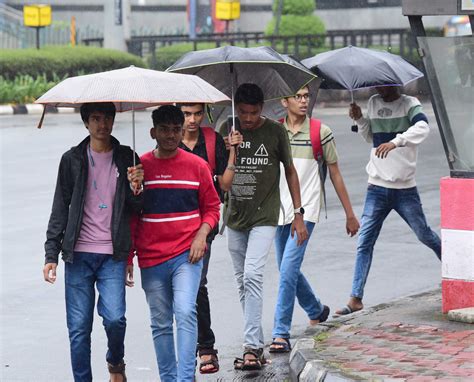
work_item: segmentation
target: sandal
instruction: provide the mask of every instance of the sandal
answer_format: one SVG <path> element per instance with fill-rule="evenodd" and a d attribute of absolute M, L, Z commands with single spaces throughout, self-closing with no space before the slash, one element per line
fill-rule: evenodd
<path fill-rule="evenodd" d="M 285 338 L 284 337 L 284 342 L 280 341 L 275 341 L 274 339 L 269 348 L 269 352 L 272 353 L 287 353 L 291 351 L 291 345 L 289 339 Z"/>
<path fill-rule="evenodd" d="M 119 374 L 122 376 L 123 382 L 127 382 L 127 378 L 125 372 L 125 365 L 126 365 L 123 360 L 118 364 L 117 365 L 113 365 L 109 363 L 107 363 L 109 373 L 116 374 L 114 373 Z"/>
<path fill-rule="evenodd" d="M 198 351 L 198 355 L 200 358 L 207 355 L 212 357 L 209 360 L 200 362 L 199 367 L 199 372 L 202 374 L 210 374 L 215 373 L 219 371 L 219 364 L 217 355 L 218 351 L 214 349 L 201 349 Z M 204 367 L 212 364 L 213 368 L 207 369 L 203 369 Z"/>
<path fill-rule="evenodd" d="M 263 365 L 267 362 L 264 356 L 264 352 L 263 348 L 255 349 L 250 348 L 246 348 L 243 354 L 241 368 L 244 371 L 248 371 L 261 370 Z M 256 358 L 246 358 L 246 355 L 252 355 Z M 234 362 L 234 368 L 236 368 L 235 360 Z"/>

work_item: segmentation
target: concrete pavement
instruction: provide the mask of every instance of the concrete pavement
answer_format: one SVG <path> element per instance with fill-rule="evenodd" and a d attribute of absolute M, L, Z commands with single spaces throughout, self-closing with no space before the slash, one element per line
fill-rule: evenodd
<path fill-rule="evenodd" d="M 474 325 L 450 321 L 441 312 L 441 291 L 437 290 L 400 299 L 392 303 L 378 305 L 369 309 L 328 321 L 306 331 L 304 336 L 298 340 L 290 357 L 290 375 L 292 380 L 307 381 L 357 381 L 361 380 L 380 381 L 466 381 L 474 379 Z"/>

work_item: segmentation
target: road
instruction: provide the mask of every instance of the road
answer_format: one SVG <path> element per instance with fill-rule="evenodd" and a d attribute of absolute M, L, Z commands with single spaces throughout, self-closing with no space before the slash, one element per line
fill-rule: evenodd
<path fill-rule="evenodd" d="M 49 285 L 42 280 L 43 248 L 60 155 L 88 135 L 78 114 L 47 114 L 43 129 L 36 129 L 38 115 L 0 117 L 1 163 L 1 271 L 0 352 L 1 381 L 71 381 L 67 331 L 65 322 L 63 264 L 59 266 L 57 285 Z M 440 264 L 431 251 L 418 242 L 415 236 L 395 212 L 387 219 L 376 246 L 373 265 L 366 289 L 365 304 L 369 306 L 437 287 L 441 281 Z M 198 375 L 198 381 L 258 379 L 263 380 L 284 380 L 287 376 L 287 356 L 281 356 L 260 375 L 237 373 L 232 368 L 233 357 L 241 355 L 243 325 L 236 287 L 225 236 L 215 239 L 208 279 L 213 323 L 221 360 L 221 373 L 207 378 Z M 303 267 L 305 274 L 321 298 L 333 311 L 346 303 L 350 289 L 356 243 L 356 239 L 346 237 L 344 215 L 328 179 L 328 219 L 322 218 L 311 238 Z M 322 109 L 319 115 L 333 129 L 340 157 L 340 166 L 357 215 L 361 216 L 367 182 L 365 168 L 370 147 L 351 131 L 345 108 Z M 139 278 L 135 287 L 127 292 L 127 314 L 128 324 L 126 342 L 127 373 L 131 381 L 157 381 L 157 371 L 150 331 L 147 307 Z M 432 110 L 427 110 L 432 126 L 431 134 L 420 148 L 417 181 L 427 219 L 435 231 L 439 232 L 439 179 L 449 173 Z M 278 279 L 273 250 L 266 267 L 263 323 L 267 342 L 271 340 L 271 334 Z M 94 325 L 92 358 L 95 381 L 106 381 L 105 355 L 106 341 L 100 319 L 97 314 Z M 137 151 L 141 154 L 154 146 L 148 132 L 151 125 L 150 112 L 138 112 L 137 117 Z M 114 134 L 124 145 L 131 142 L 131 114 L 117 114 Z M 298 305 L 295 309 L 292 334 L 294 338 L 303 333 L 308 320 Z"/>

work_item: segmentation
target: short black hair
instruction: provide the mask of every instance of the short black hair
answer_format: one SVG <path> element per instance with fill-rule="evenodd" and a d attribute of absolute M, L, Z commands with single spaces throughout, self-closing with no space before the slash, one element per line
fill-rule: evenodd
<path fill-rule="evenodd" d="M 106 116 L 111 116 L 115 119 L 116 112 L 116 108 L 113 102 L 98 102 L 96 103 L 85 103 L 81 105 L 80 110 L 81 117 L 84 123 L 87 123 L 91 114 L 94 112 L 98 112 L 105 113 Z"/>
<path fill-rule="evenodd" d="M 180 108 L 172 105 L 164 105 L 152 111 L 152 120 L 155 127 L 160 124 L 178 124 L 182 126 L 184 123 L 184 116 Z"/>
<path fill-rule="evenodd" d="M 264 101 L 264 95 L 262 89 L 258 85 L 251 83 L 244 83 L 239 86 L 236 91 L 234 99 L 236 104 L 241 103 L 252 105 L 263 105 Z"/>
<path fill-rule="evenodd" d="M 180 103 L 175 105 L 181 109 L 183 107 L 193 107 L 198 105 L 202 106 L 202 109 L 204 112 L 205 108 L 205 104 L 203 103 Z"/>

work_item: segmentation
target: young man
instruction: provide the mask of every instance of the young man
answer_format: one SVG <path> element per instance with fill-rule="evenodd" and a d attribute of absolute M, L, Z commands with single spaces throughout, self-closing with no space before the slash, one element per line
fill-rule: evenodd
<path fill-rule="evenodd" d="M 293 203 L 295 216 L 291 229 L 291 235 L 297 234 L 297 244 L 301 246 L 308 236 L 302 214 L 298 176 L 292 160 L 288 137 L 282 125 L 276 122 L 261 116 L 264 100 L 263 92 L 256 84 L 245 83 L 239 86 L 235 95 L 236 110 L 244 142 L 240 145 L 234 180 L 231 191 L 227 234 L 229 249 L 232 259 L 245 321 L 244 348 L 243 361 L 237 361 L 236 367 L 245 370 L 260 369 L 265 361 L 263 354 L 264 340 L 261 324 L 263 300 L 263 270 L 275 235 L 280 205 L 279 183 L 280 179 L 280 162 L 282 163 Z M 228 127 L 224 125 L 224 130 Z"/>
<path fill-rule="evenodd" d="M 143 211 L 133 229 L 135 249 L 141 271 L 142 284 L 150 310 L 152 332 L 161 381 L 192 381 L 194 377 L 197 334 L 196 299 L 202 272 L 202 258 L 206 250 L 206 239 L 214 227 L 218 224 L 220 201 L 215 189 L 209 167 L 205 161 L 179 148 L 182 138 L 183 114 L 178 107 L 167 105 L 154 110 L 152 115 L 153 125 L 150 131 L 151 136 L 158 144 L 157 149 L 144 154 L 141 158 L 145 174 L 145 201 Z M 129 284 L 133 284 L 133 254 L 131 254 L 127 271 Z M 177 358 L 175 352 L 173 330 L 173 315 L 176 320 L 177 328 Z"/>
<path fill-rule="evenodd" d="M 363 309 L 364 288 L 371 265 L 374 246 L 385 219 L 391 210 L 395 210 L 408 224 L 416 234 L 419 240 L 433 250 L 438 258 L 441 259 L 441 244 L 440 239 L 427 224 L 416 186 L 415 176 L 418 145 L 429 135 L 429 125 L 420 103 L 416 98 L 401 94 L 396 86 L 377 87 L 378 94 L 369 99 L 367 118 L 363 117 L 360 107 L 354 103 L 350 107 L 349 116 L 356 120 L 360 133 L 366 141 L 373 144 L 369 162 L 366 168 L 369 178 L 369 182 L 359 236 L 351 296 L 346 307 L 336 311 L 336 314 L 344 315 Z"/>
<path fill-rule="evenodd" d="M 319 134 L 316 138 L 320 141 L 322 151 L 320 161 L 325 163 L 329 171 L 330 178 L 346 214 L 346 233 L 353 237 L 359 229 L 359 224 L 354 212 L 337 162 L 338 158 L 335 141 L 330 128 L 319 121 L 310 119 L 307 115 L 310 95 L 308 87 L 303 87 L 294 96 L 283 99 L 281 104 L 288 110 L 284 123 L 290 142 L 293 161 L 297 171 L 300 184 L 302 203 L 304 210 L 304 222 L 310 236 L 318 220 L 323 198 L 324 189 L 323 178 L 320 173 L 322 169 L 315 157 L 311 140 L 310 129 L 318 130 L 319 123 Z M 273 336 L 274 340 L 270 347 L 270 352 L 289 352 L 291 348 L 289 340 L 295 297 L 308 316 L 312 325 L 326 321 L 329 314 L 329 307 L 321 303 L 312 290 L 310 285 L 300 270 L 308 241 L 304 242 L 302 246 L 297 246 L 296 239 L 290 236 L 291 221 L 294 217 L 292 201 L 288 188 L 285 182 L 280 181 L 280 187 L 282 208 L 280 215 L 275 241 L 276 256 L 280 274 L 279 288 L 274 320 Z"/>
<path fill-rule="evenodd" d="M 242 136 L 238 131 L 231 135 L 231 147 L 228 153 L 222 136 L 209 127 L 200 127 L 204 118 L 205 104 L 180 104 L 180 108 L 184 115 L 183 138 L 179 147 L 200 157 L 210 164 L 212 175 L 216 178 L 215 183 L 216 190 L 229 191 L 235 172 L 236 146 L 242 142 Z M 207 237 L 207 247 L 203 259 L 203 267 L 197 299 L 198 343 L 197 349 L 200 360 L 199 371 L 203 374 L 210 374 L 219 371 L 219 366 L 216 348 L 214 350 L 215 336 L 211 328 L 211 318 L 207 286 L 207 276 L 211 251 L 211 244 L 218 232 L 218 226 L 216 226 Z"/>
<path fill-rule="evenodd" d="M 52 209 L 47 232 L 47 240 L 45 244 L 46 259 L 43 271 L 45 281 L 55 283 L 59 252 L 65 262 L 65 285 L 67 324 L 69 333 L 72 368 L 75 381 L 92 381 L 90 357 L 91 348 L 90 344 L 95 301 L 95 286 L 99 293 L 97 311 L 102 318 L 108 341 L 108 351 L 106 357 L 111 381 L 125 381 L 124 340 L 126 326 L 125 311 L 125 292 L 126 262 L 131 244 L 129 223 L 130 215 L 141 210 L 144 196 L 132 191 L 133 185 L 142 186 L 143 172 L 141 165 L 133 167 L 133 151 L 127 146 L 123 146 L 111 135 L 116 111 L 113 103 L 91 103 L 80 106 L 81 117 L 90 135 L 62 156 L 60 164 Z"/>

